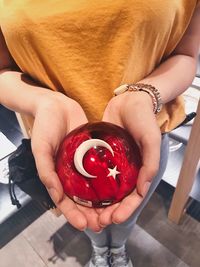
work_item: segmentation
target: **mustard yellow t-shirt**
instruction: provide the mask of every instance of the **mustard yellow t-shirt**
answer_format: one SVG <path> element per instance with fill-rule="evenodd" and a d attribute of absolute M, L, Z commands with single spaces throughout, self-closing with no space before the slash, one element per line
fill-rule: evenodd
<path fill-rule="evenodd" d="M 114 0 L 64 0 L 0 0 L 0 24 L 9 50 L 21 70 L 26 73 L 46 87 L 63 92 L 80 103 L 85 111 L 90 121 L 101 120 L 106 105 L 113 95 L 114 89 L 123 83 L 138 82 L 154 70 L 174 49 L 182 37 L 190 21 L 198 0 Z M 179 124 L 185 117 L 183 99 L 179 97 L 166 105 L 158 116 L 158 122 L 163 132 L 171 130 Z"/>

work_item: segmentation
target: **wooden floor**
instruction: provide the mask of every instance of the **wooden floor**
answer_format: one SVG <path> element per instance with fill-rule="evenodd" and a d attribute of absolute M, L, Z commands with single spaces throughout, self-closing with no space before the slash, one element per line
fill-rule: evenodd
<path fill-rule="evenodd" d="M 137 224 L 133 230 L 127 244 L 129 253 L 136 267 L 196 267 L 200 267 L 200 256 L 199 252 L 200 244 L 200 225 L 198 221 L 186 214 L 180 226 L 175 225 L 167 220 L 167 212 L 170 200 L 170 196 L 166 200 L 166 196 L 161 194 L 165 185 L 162 184 L 152 198 L 140 217 Z M 29 209 L 29 215 L 21 214 L 21 222 L 22 224 L 25 216 L 30 217 L 33 212 L 38 214 L 39 218 L 37 219 L 6 244 L 0 249 L 0 266 L 3 267 L 63 267 L 77 267 L 86 266 L 91 254 L 90 240 L 84 234 L 77 231 L 67 223 L 63 217 L 56 218 L 51 212 L 42 213 L 36 209 L 32 208 L 32 213 L 30 213 L 30 206 Z M 13 231 L 12 227 L 20 227 L 20 217 L 4 229 L 4 234 L 1 233 L 1 238 L 9 232 Z"/>

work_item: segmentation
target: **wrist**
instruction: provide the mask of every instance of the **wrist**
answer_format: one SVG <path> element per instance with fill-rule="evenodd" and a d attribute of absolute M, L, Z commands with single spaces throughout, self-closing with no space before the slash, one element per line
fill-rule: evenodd
<path fill-rule="evenodd" d="M 62 93 L 54 91 L 47 89 L 40 93 L 40 95 L 36 97 L 40 100 L 35 102 L 35 105 L 34 105 L 32 110 L 33 114 L 31 114 L 35 117 L 41 110 L 45 110 L 49 112 L 49 114 L 60 112 L 60 116 L 68 117 L 68 114 L 73 114 L 80 110 L 81 106 L 74 100 L 68 97 Z"/>
<path fill-rule="evenodd" d="M 30 115 L 34 117 L 38 109 L 43 103 L 60 101 L 60 103 L 65 101 L 69 98 L 62 94 L 43 87 L 38 84 L 32 80 L 26 75 L 20 72 L 6 70 L 0 74 L 0 103 L 9 109 L 23 114 Z"/>
<path fill-rule="evenodd" d="M 44 90 L 39 91 L 41 92 L 37 92 L 34 98 L 33 104 L 31 108 L 31 112 L 34 117 L 35 117 L 38 111 L 42 108 L 47 108 L 52 109 L 56 106 L 62 106 L 64 103 L 66 106 L 66 101 L 68 101 L 68 97 L 67 97 L 63 94 L 62 93 L 53 91 L 49 89 L 45 89 L 45 87 Z"/>
<path fill-rule="evenodd" d="M 136 92 L 132 93 L 127 91 L 123 94 L 117 97 L 124 97 L 123 103 L 125 103 L 129 104 L 135 108 L 140 109 L 142 111 L 145 107 L 145 110 L 148 109 L 148 111 L 153 113 L 153 109 L 154 109 L 153 103 L 150 95 L 147 93 L 143 91 Z"/>
<path fill-rule="evenodd" d="M 150 84 L 142 83 L 136 83 L 134 84 L 124 84 L 120 86 L 114 90 L 114 95 L 116 96 L 126 92 L 135 92 L 133 93 L 143 92 L 149 95 L 151 98 L 153 106 L 153 113 L 157 114 L 157 113 L 161 111 L 162 105 L 162 101 L 160 93 L 158 89 Z"/>

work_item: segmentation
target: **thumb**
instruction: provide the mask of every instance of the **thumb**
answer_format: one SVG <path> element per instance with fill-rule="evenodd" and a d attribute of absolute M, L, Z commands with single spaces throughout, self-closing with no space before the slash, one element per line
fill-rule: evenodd
<path fill-rule="evenodd" d="M 137 190 L 138 194 L 144 197 L 148 191 L 152 181 L 157 172 L 159 167 L 160 155 L 160 146 L 161 140 L 160 136 L 156 137 L 155 135 L 154 138 L 151 138 L 147 137 L 143 139 L 141 143 L 142 155 L 142 159 L 143 163 L 139 173 L 137 184 Z"/>
<path fill-rule="evenodd" d="M 142 166 L 140 170 L 137 182 L 137 193 L 142 197 L 144 197 L 147 193 L 150 187 L 151 183 L 151 180 L 153 179 L 150 178 L 148 173 L 149 173 L 147 168 L 144 166 Z"/>
<path fill-rule="evenodd" d="M 62 186 L 56 172 L 55 171 L 55 166 L 54 162 L 53 157 L 49 151 L 42 150 L 38 149 L 33 152 L 36 164 L 36 165 L 40 179 L 47 189 L 52 199 L 56 205 L 63 199 L 64 195 Z"/>

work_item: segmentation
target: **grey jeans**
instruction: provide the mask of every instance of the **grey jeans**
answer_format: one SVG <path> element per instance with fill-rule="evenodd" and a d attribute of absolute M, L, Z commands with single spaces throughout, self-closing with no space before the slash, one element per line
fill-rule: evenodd
<path fill-rule="evenodd" d="M 121 224 L 112 224 L 107 227 L 100 233 L 96 233 L 89 229 L 85 230 L 86 235 L 90 238 L 91 242 L 96 246 L 101 247 L 107 246 L 112 248 L 116 248 L 120 247 L 125 244 L 136 222 L 138 217 L 148 202 L 150 198 L 154 192 L 159 183 L 160 182 L 166 168 L 168 158 L 169 144 L 168 135 L 165 133 L 162 137 L 160 160 L 159 170 L 157 174 L 154 178 L 149 190 L 146 196 L 141 204 L 131 216 L 128 220 Z"/>

